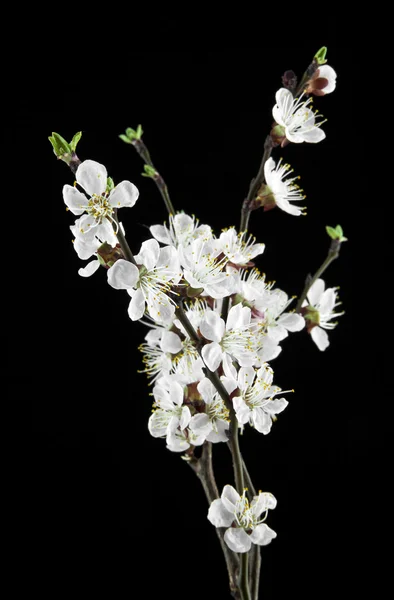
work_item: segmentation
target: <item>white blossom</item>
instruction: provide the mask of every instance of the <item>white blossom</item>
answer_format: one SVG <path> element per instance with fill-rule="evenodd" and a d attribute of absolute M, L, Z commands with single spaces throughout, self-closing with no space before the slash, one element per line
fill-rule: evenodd
<path fill-rule="evenodd" d="M 283 127 L 287 139 L 291 142 L 296 143 L 307 142 L 316 143 L 324 139 L 326 136 L 321 127 L 324 121 L 317 122 L 316 119 L 319 115 L 313 112 L 310 107 L 313 99 L 302 100 L 303 94 L 298 98 L 294 99 L 292 94 L 287 88 L 282 88 L 276 92 L 276 104 L 273 109 L 273 117 L 277 124 Z"/>
<path fill-rule="evenodd" d="M 184 269 L 184 277 L 191 287 L 196 289 L 200 289 L 208 295 L 215 299 L 223 298 L 232 294 L 234 290 L 234 279 L 232 275 L 226 272 L 225 267 L 227 260 L 225 257 L 219 259 L 220 250 L 216 246 L 212 240 L 206 242 L 201 239 L 196 239 L 186 248 L 179 246 L 178 250 L 181 264 Z"/>
<path fill-rule="evenodd" d="M 329 288 L 325 289 L 325 283 L 323 279 L 317 279 L 310 288 L 307 294 L 307 298 L 302 305 L 304 308 L 303 312 L 307 323 L 308 330 L 312 338 L 319 350 L 324 351 L 329 345 L 329 340 L 328 335 L 325 330 L 333 330 L 336 326 L 338 322 L 332 322 L 333 319 L 344 314 L 344 312 L 334 312 L 334 309 L 342 303 L 337 301 L 337 288 Z"/>
<path fill-rule="evenodd" d="M 282 158 L 275 167 L 275 161 L 270 157 L 266 162 L 264 166 L 264 171 L 266 183 L 263 196 L 266 205 L 276 205 L 282 210 L 292 215 L 297 216 L 301 215 L 306 207 L 293 205 L 292 202 L 298 202 L 303 200 L 307 197 L 302 193 L 304 191 L 294 182 L 300 178 L 298 177 L 287 178 L 293 171 L 288 164 L 282 164 Z"/>
<path fill-rule="evenodd" d="M 221 251 L 231 263 L 238 265 L 246 265 L 256 257 L 264 252 L 265 245 L 261 243 L 255 243 L 255 238 L 245 232 L 237 234 L 235 228 L 231 227 L 221 233 L 218 242 L 219 247 Z"/>
<path fill-rule="evenodd" d="M 188 246 L 194 240 L 199 238 L 206 242 L 212 238 L 212 231 L 210 226 L 206 225 L 199 225 L 199 221 L 194 216 L 192 217 L 184 213 L 177 213 L 179 214 L 169 216 L 169 228 L 166 224 L 162 225 L 155 225 L 150 227 L 150 231 L 153 237 L 163 244 L 171 245 L 177 248 L 179 246 Z"/>
<path fill-rule="evenodd" d="M 275 398 L 275 396 L 281 393 L 285 393 L 277 386 L 272 386 L 273 378 L 273 371 L 268 364 L 264 364 L 257 370 L 252 367 L 241 367 L 238 372 L 237 377 L 237 384 L 241 394 L 233 397 L 233 404 L 236 414 L 238 422 L 241 425 L 248 423 L 261 433 L 266 434 L 270 432 L 275 415 L 283 411 L 289 403 L 283 398 Z"/>
<path fill-rule="evenodd" d="M 331 93 L 335 90 L 336 86 L 336 81 L 337 75 L 334 69 L 326 64 L 319 67 L 309 81 L 307 86 L 305 92 L 309 94 L 311 93 L 318 96 L 323 96 L 327 94 Z"/>
<path fill-rule="evenodd" d="M 207 441 L 215 443 L 218 442 L 227 442 L 229 438 L 227 434 L 229 429 L 230 423 L 229 409 L 225 405 L 223 400 L 214 386 L 206 377 L 197 384 L 197 389 L 204 401 L 205 408 L 205 412 L 200 412 L 193 416 L 189 424 L 189 428 L 197 435 L 202 435 Z M 220 378 L 226 390 L 229 394 L 234 390 L 236 386 L 232 380 L 225 377 Z"/>
<path fill-rule="evenodd" d="M 153 319 L 164 324 L 172 319 L 175 311 L 175 301 L 168 295 L 173 285 L 178 283 L 181 275 L 176 249 L 168 246 L 161 249 L 156 239 L 149 239 L 142 244 L 139 254 L 134 257 L 137 265 L 122 259 L 117 260 L 108 271 L 108 283 L 116 289 L 126 289 L 131 297 L 128 313 L 132 320 L 142 319 L 146 308 Z"/>
<path fill-rule="evenodd" d="M 149 431 L 153 437 L 165 437 L 170 438 L 176 428 L 180 428 L 181 431 L 185 429 L 189 423 L 191 418 L 190 410 L 188 406 L 183 405 L 184 393 L 183 387 L 177 381 L 169 381 L 164 378 L 157 382 L 153 390 L 153 395 L 155 400 L 153 413 L 149 419 L 148 426 Z"/>
<path fill-rule="evenodd" d="M 254 337 L 251 328 L 251 312 L 249 307 L 243 307 L 240 302 L 229 310 L 226 322 L 214 311 L 208 309 L 200 326 L 200 333 L 208 340 L 212 341 L 202 347 L 202 356 L 206 365 L 211 371 L 215 371 L 222 362 L 226 355 L 237 360 L 241 366 L 249 366 L 254 364 L 257 358 L 257 350 Z"/>
<path fill-rule="evenodd" d="M 264 523 L 269 509 L 274 509 L 278 503 L 272 494 L 260 491 L 258 496 L 254 496 L 250 504 L 244 489 L 242 496 L 230 485 L 226 485 L 223 489 L 220 499 L 214 500 L 211 504 L 208 513 L 208 520 L 216 527 L 228 527 L 223 537 L 226 543 L 232 551 L 239 553 L 249 552 L 253 544 L 264 546 L 270 543 L 278 534 Z"/>
<path fill-rule="evenodd" d="M 95 236 L 115 247 L 117 241 L 113 226 L 114 223 L 116 232 L 118 227 L 117 221 L 114 217 L 114 210 L 123 207 L 132 207 L 136 203 L 139 193 L 135 185 L 128 181 L 123 181 L 108 193 L 107 188 L 107 169 L 99 163 L 91 160 L 86 160 L 79 165 L 76 174 L 76 181 L 86 192 L 87 196 L 74 187 L 69 185 L 63 186 L 63 195 L 64 201 L 70 211 L 77 216 L 83 215 L 75 223 L 74 235 L 85 240 L 89 243 Z"/>

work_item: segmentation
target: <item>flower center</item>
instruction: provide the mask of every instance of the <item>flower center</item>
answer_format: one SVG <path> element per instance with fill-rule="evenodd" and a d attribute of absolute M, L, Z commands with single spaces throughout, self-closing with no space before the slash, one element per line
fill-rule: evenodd
<path fill-rule="evenodd" d="M 85 211 L 94 218 L 98 223 L 102 223 L 102 220 L 107 217 L 111 216 L 113 212 L 113 208 L 109 202 L 107 196 L 100 196 L 94 193 L 88 202 L 88 205 Z"/>

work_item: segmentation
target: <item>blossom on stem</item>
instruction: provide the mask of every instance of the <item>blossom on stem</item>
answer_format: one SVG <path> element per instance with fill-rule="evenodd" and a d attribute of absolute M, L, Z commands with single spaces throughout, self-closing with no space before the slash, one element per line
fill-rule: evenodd
<path fill-rule="evenodd" d="M 320 351 L 324 351 L 329 345 L 329 340 L 328 335 L 325 330 L 333 330 L 336 326 L 338 322 L 332 322 L 332 319 L 344 314 L 344 311 L 338 313 L 334 312 L 335 307 L 339 306 L 342 302 L 337 302 L 337 295 L 336 288 L 329 288 L 325 289 L 325 283 L 323 279 L 317 279 L 312 285 L 308 291 L 307 298 L 302 305 L 302 313 L 307 323 L 307 330 Z"/>
<path fill-rule="evenodd" d="M 311 110 L 310 106 L 313 100 L 312 98 L 303 101 L 303 94 L 298 98 L 295 99 L 290 91 L 285 88 L 282 88 L 276 92 L 276 103 L 273 109 L 273 117 L 276 122 L 283 130 L 283 134 L 289 142 L 300 143 L 305 142 L 316 143 L 324 139 L 326 136 L 320 126 L 326 121 L 321 121 L 317 122 L 316 119 L 319 115 Z"/>
<path fill-rule="evenodd" d="M 253 544 L 264 546 L 270 543 L 278 534 L 264 523 L 269 509 L 274 509 L 278 503 L 272 494 L 260 491 L 249 504 L 245 489 L 241 495 L 230 485 L 226 485 L 223 489 L 220 499 L 214 500 L 211 504 L 208 513 L 208 520 L 216 527 L 227 527 L 224 537 L 225 542 L 232 551 L 240 553 L 248 552 Z"/>
<path fill-rule="evenodd" d="M 173 431 L 179 427 L 181 431 L 186 428 L 190 421 L 191 417 L 190 409 L 187 406 L 183 405 L 184 393 L 182 386 L 177 382 L 173 381 L 170 382 L 164 378 L 157 382 L 153 390 L 153 395 L 155 400 L 153 413 L 149 419 L 148 424 L 149 431 L 153 437 L 168 437 Z"/>
<path fill-rule="evenodd" d="M 113 246 L 117 244 L 113 224 L 117 232 L 118 224 L 114 214 L 115 209 L 123 207 L 133 207 L 139 197 L 139 192 L 135 185 L 129 181 L 123 181 L 107 193 L 107 171 L 105 167 L 96 161 L 86 160 L 79 165 L 76 174 L 76 181 L 84 190 L 88 196 L 86 196 L 75 187 L 68 185 L 63 186 L 63 195 L 64 201 L 70 211 L 77 216 L 83 215 L 75 223 L 74 235 L 78 238 L 84 239 L 89 244 L 96 236 L 103 242 L 107 242 Z"/>
<path fill-rule="evenodd" d="M 308 81 L 304 91 L 308 94 L 313 94 L 317 96 L 323 96 L 330 93 L 334 91 L 336 87 L 336 81 L 337 75 L 334 69 L 330 65 L 325 64 L 320 66 L 315 72 L 309 81 Z"/>
<path fill-rule="evenodd" d="M 261 187 L 258 195 L 256 201 L 267 210 L 277 206 L 282 210 L 295 216 L 301 215 L 306 207 L 302 206 L 293 205 L 292 202 L 298 202 L 303 200 L 307 197 L 303 194 L 303 190 L 294 182 L 300 178 L 298 177 L 287 178 L 293 171 L 288 164 L 282 164 L 282 158 L 275 167 L 275 162 L 271 156 L 266 162 L 264 166 L 264 172 L 266 183 Z"/>
<path fill-rule="evenodd" d="M 152 318 L 161 323 L 166 323 L 172 319 L 175 311 L 175 302 L 169 296 L 172 286 L 177 284 L 181 276 L 178 258 L 175 248 L 169 246 L 161 248 L 156 240 L 152 239 L 143 242 L 139 254 L 134 257 L 137 265 L 122 259 L 117 260 L 108 271 L 108 283 L 116 289 L 126 289 L 131 297 L 128 313 L 132 320 L 142 319 L 146 308 Z"/>
<path fill-rule="evenodd" d="M 285 393 L 277 386 L 272 386 L 273 378 L 273 370 L 266 363 L 256 371 L 253 367 L 240 368 L 237 375 L 237 384 L 241 395 L 233 397 L 233 404 L 236 414 L 238 422 L 241 425 L 248 423 L 261 433 L 266 434 L 270 432 L 275 415 L 283 411 L 289 403 L 283 398 L 275 398 L 276 394 Z"/>
<path fill-rule="evenodd" d="M 171 245 L 177 248 L 179 246 L 188 246 L 194 240 L 200 238 L 204 241 L 209 241 L 212 237 L 212 228 L 208 225 L 199 225 L 199 221 L 194 216 L 192 217 L 184 213 L 177 213 L 179 214 L 169 216 L 169 228 L 166 224 L 162 225 L 154 225 L 150 227 L 150 231 L 153 237 L 163 244 Z"/>
<path fill-rule="evenodd" d="M 197 384 L 197 389 L 204 401 L 204 406 L 205 412 L 200 412 L 193 416 L 189 424 L 189 428 L 197 435 L 203 435 L 207 441 L 215 443 L 218 442 L 228 442 L 229 438 L 227 434 L 230 426 L 230 419 L 229 412 L 218 392 L 211 382 L 206 377 Z M 229 394 L 235 389 L 234 381 L 222 376 L 221 381 Z"/>
<path fill-rule="evenodd" d="M 237 233 L 234 227 L 231 227 L 221 233 L 218 242 L 220 250 L 231 263 L 238 265 L 248 265 L 252 259 L 264 252 L 265 244 L 261 243 L 255 243 L 255 238 L 245 232 Z"/>

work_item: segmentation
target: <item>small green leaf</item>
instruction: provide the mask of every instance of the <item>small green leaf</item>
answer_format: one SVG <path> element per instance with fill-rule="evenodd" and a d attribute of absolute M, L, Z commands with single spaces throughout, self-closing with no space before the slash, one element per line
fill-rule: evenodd
<path fill-rule="evenodd" d="M 119 137 L 121 140 L 128 144 L 131 144 L 132 143 L 129 138 L 125 135 L 124 134 L 120 134 Z"/>
<path fill-rule="evenodd" d="M 135 138 L 137 134 L 137 133 L 134 129 L 130 128 L 127 128 L 125 134 L 126 132 L 126 136 L 131 140 Z"/>
<path fill-rule="evenodd" d="M 201 294 L 204 290 L 204 288 L 194 288 L 190 286 L 187 289 L 187 295 L 189 298 L 193 298 Z"/>
<path fill-rule="evenodd" d="M 109 192 L 115 187 L 113 179 L 110 177 L 108 177 L 107 180 L 107 187 L 106 191 Z"/>
<path fill-rule="evenodd" d="M 337 225 L 336 230 L 339 236 L 342 237 L 343 235 L 343 230 L 341 226 L 339 225 Z"/>
<path fill-rule="evenodd" d="M 326 230 L 329 236 L 333 239 L 337 239 L 337 234 L 336 229 L 333 228 L 329 226 L 326 226 Z"/>
<path fill-rule="evenodd" d="M 70 143 L 70 147 L 72 152 L 75 152 L 76 148 L 76 147 L 82 136 L 82 132 L 80 131 L 81 132 L 77 132 L 73 137 Z"/>
<path fill-rule="evenodd" d="M 154 168 L 149 165 L 144 165 L 144 173 L 142 173 L 142 176 L 153 178 L 157 176 L 157 172 Z"/>
<path fill-rule="evenodd" d="M 137 127 L 136 135 L 137 139 L 141 139 L 143 133 L 142 126 L 139 124 Z"/>
<path fill-rule="evenodd" d="M 54 152 L 56 156 L 60 158 L 66 154 L 71 154 L 71 147 L 61 135 L 55 132 L 52 132 L 52 136 L 48 138 L 51 143 L 53 147 Z"/>
<path fill-rule="evenodd" d="M 327 47 L 323 47 L 318 50 L 319 51 L 315 54 L 314 59 L 319 63 L 317 64 L 322 65 L 326 63 L 328 61 L 325 59 L 327 52 Z"/>

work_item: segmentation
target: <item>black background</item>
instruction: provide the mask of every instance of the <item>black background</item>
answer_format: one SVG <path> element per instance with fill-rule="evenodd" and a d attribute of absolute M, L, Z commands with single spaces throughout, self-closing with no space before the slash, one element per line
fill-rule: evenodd
<path fill-rule="evenodd" d="M 104 270 L 85 280 L 76 274 L 81 262 L 73 250 L 69 228 L 74 220 L 62 202 L 62 186 L 74 180 L 65 163 L 57 163 L 46 138 L 54 130 L 70 140 L 76 131 L 84 131 L 77 155 L 104 163 L 115 182 L 130 178 L 140 189 L 138 204 L 120 215 L 134 253 L 149 234 L 147 226 L 164 221 L 167 212 L 153 182 L 141 177 L 143 165 L 135 151 L 116 137 L 127 127 L 143 124 L 145 141 L 157 167 L 166 180 L 175 207 L 194 214 L 218 233 L 224 227 L 239 224 L 241 203 L 258 168 L 283 72 L 291 68 L 301 75 L 325 39 L 300 47 L 275 49 L 251 48 L 198 52 L 132 52 L 122 80 L 98 73 L 97 79 L 62 77 L 60 87 L 54 80 L 19 98 L 19 129 L 35 134 L 41 159 L 40 198 L 45 242 L 36 246 L 31 235 L 34 260 L 30 262 L 28 328 L 20 327 L 15 336 L 23 345 L 10 344 L 11 396 L 31 399 L 32 416 L 27 448 L 31 477 L 24 492 L 28 508 L 24 536 L 28 579 L 43 597 L 56 597 L 63 591 L 133 598 L 140 581 L 145 587 L 144 597 L 228 598 L 225 568 L 213 526 L 206 520 L 207 503 L 195 475 L 178 455 L 165 450 L 165 441 L 151 438 L 146 427 L 152 404 L 137 348 L 146 332 L 145 326 L 130 321 L 127 315 L 128 295 L 108 287 Z M 376 412 L 368 403 L 368 394 L 373 394 L 377 376 L 372 372 L 357 284 L 362 285 L 364 302 L 368 291 L 361 278 L 364 264 L 358 240 L 358 195 L 354 183 L 361 175 L 359 129 L 353 126 L 360 73 L 357 63 L 349 69 L 348 48 L 329 46 L 328 61 L 338 72 L 336 92 L 314 102 L 328 120 L 323 127 L 328 137 L 319 144 L 290 145 L 273 153 L 275 160 L 281 156 L 295 168 L 307 195 L 308 216 L 296 218 L 278 210 L 252 213 L 250 230 L 267 248 L 256 264 L 289 295 L 300 294 L 306 274 L 315 271 L 325 258 L 329 243 L 324 226 L 341 224 L 349 240 L 324 277 L 328 286 L 339 286 L 345 313 L 330 336 L 330 347 L 322 354 L 304 331 L 282 342 L 283 352 L 272 364 L 276 385 L 296 389 L 268 437 L 247 428 L 240 444 L 256 487 L 273 493 L 279 502 L 267 522 L 279 535 L 263 552 L 262 599 L 280 599 L 290 592 L 311 599 L 361 586 L 356 572 L 349 567 L 364 544 L 375 555 L 371 538 L 370 509 L 374 504 L 376 466 L 370 452 Z M 213 447 L 218 487 L 233 482 L 228 450 L 223 444 Z M 383 450 L 384 432 L 373 443 Z"/>

